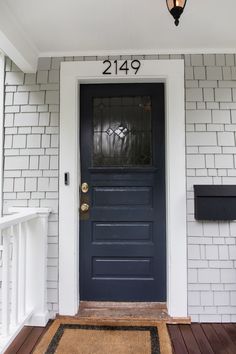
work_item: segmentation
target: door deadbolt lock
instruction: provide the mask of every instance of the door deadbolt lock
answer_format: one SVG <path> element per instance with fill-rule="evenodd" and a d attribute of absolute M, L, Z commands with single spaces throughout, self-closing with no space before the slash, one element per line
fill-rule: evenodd
<path fill-rule="evenodd" d="M 89 209 L 89 205 L 86 203 L 82 203 L 80 208 L 82 212 L 87 212 Z"/>
<path fill-rule="evenodd" d="M 87 193 L 89 189 L 88 183 L 84 182 L 84 184 L 83 182 L 81 186 L 81 190 L 83 193 Z"/>

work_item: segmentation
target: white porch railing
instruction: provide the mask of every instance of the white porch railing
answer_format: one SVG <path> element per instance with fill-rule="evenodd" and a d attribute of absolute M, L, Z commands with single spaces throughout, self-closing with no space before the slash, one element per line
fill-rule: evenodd
<path fill-rule="evenodd" d="M 0 287 L 1 303 L 0 308 L 1 312 L 0 317 L 0 353 L 3 353 L 7 347 L 25 324 L 40 326 L 46 325 L 48 318 L 46 291 L 46 271 L 47 249 L 47 238 L 48 216 L 51 210 L 44 208 L 23 208 L 21 209 L 13 208 L 9 211 L 16 214 L 5 216 L 0 219 Z"/>

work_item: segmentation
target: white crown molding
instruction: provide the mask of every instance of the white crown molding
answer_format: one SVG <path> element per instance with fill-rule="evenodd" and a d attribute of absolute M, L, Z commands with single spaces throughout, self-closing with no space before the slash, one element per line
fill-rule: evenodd
<path fill-rule="evenodd" d="M 118 50 L 105 50 L 83 51 L 84 50 L 78 51 L 64 51 L 42 52 L 39 53 L 39 57 L 66 57 L 87 56 L 123 56 L 130 55 L 128 56 L 143 55 L 169 55 L 192 54 L 236 54 L 236 48 L 192 48 L 168 49 L 140 49 Z"/>
<path fill-rule="evenodd" d="M 24 72 L 30 73 L 31 72 L 36 72 L 37 67 L 38 55 L 38 50 L 30 40 L 12 13 L 12 12 L 3 1 L 0 4 L 0 47 L 3 52 L 13 60 L 16 65 Z"/>

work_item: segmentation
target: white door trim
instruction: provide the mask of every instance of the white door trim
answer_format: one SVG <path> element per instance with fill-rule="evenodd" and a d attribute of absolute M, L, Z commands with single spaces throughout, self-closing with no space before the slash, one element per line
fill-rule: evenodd
<path fill-rule="evenodd" d="M 79 118 L 80 107 L 79 96 L 79 88 L 82 83 L 94 83 L 165 82 L 166 154 L 166 198 L 167 238 L 167 303 L 169 314 L 174 317 L 187 317 L 187 259 L 186 236 L 186 194 L 185 171 L 185 125 L 184 102 L 184 60 L 145 60 L 141 62 L 141 67 L 137 74 L 107 75 L 102 74 L 105 68 L 102 61 L 64 62 L 61 65 L 60 102 L 60 185 L 59 212 L 59 314 L 64 315 L 74 315 L 78 312 L 79 300 L 79 215 L 78 211 L 79 205 L 80 165 Z M 69 186 L 64 184 L 64 172 L 69 172 Z"/>

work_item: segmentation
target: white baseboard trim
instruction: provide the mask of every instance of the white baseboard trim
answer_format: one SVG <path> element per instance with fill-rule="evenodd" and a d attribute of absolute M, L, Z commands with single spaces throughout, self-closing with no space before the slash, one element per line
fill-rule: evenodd
<path fill-rule="evenodd" d="M 48 311 L 44 311 L 46 312 L 44 313 L 33 314 L 26 324 L 26 325 L 31 326 L 36 326 L 45 327 L 48 322 L 50 318 L 49 312 Z"/>
<path fill-rule="evenodd" d="M 20 321 L 20 323 L 15 326 L 11 328 L 10 327 L 10 332 L 8 336 L 7 337 L 1 336 L 0 337 L 0 354 L 5 353 L 6 350 L 10 345 L 16 337 L 20 332 L 25 325 L 27 325 L 28 322 L 31 317 L 32 317 L 33 311 L 29 311 L 27 315 Z"/>

